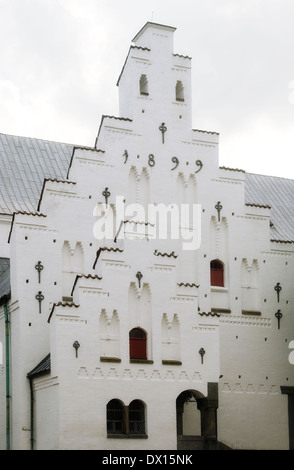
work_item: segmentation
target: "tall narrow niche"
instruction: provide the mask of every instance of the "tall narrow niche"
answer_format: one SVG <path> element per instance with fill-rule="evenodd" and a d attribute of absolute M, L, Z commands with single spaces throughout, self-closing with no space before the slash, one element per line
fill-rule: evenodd
<path fill-rule="evenodd" d="M 148 172 L 146 168 L 143 168 L 142 172 L 140 176 L 139 187 L 139 202 L 143 207 L 146 215 L 148 210 L 148 206 L 150 199 L 149 177 L 149 176 Z M 147 222 L 147 214 L 145 221 L 146 220 Z"/>
<path fill-rule="evenodd" d="M 74 273 L 78 274 L 82 274 L 84 271 L 84 254 L 82 244 L 79 242 L 77 242 L 73 253 L 72 256 L 72 269 Z"/>
<path fill-rule="evenodd" d="M 185 203 L 185 188 L 186 186 L 184 176 L 182 173 L 179 173 L 177 179 L 177 204 L 180 205 Z"/>
<path fill-rule="evenodd" d="M 260 309 L 259 286 L 259 270 L 258 261 L 255 259 L 250 263 L 247 259 L 243 258 L 241 266 L 241 278 L 242 300 L 242 309 L 243 313 L 250 312 L 250 313 L 254 312 L 259 313 Z"/>
<path fill-rule="evenodd" d="M 136 204 L 138 201 L 138 175 L 136 170 L 134 166 L 132 166 L 129 173 L 128 180 L 128 196 L 127 198 L 128 204 Z"/>
<path fill-rule="evenodd" d="M 172 319 L 168 318 L 168 314 L 163 314 L 161 327 L 162 347 L 162 361 L 180 361 L 180 326 L 177 314 L 173 315 Z"/>
<path fill-rule="evenodd" d="M 185 245 L 184 256 L 186 260 L 186 282 L 199 284 L 198 279 L 198 271 L 197 267 L 198 259 L 198 243 L 201 243 L 201 212 L 198 212 L 197 199 L 197 189 L 195 176 L 191 174 L 189 177 L 186 189 L 185 200 L 188 215 L 186 239 L 182 241 Z"/>
<path fill-rule="evenodd" d="M 230 311 L 229 290 L 229 266 L 228 237 L 228 226 L 226 218 L 224 216 L 219 222 L 215 216 L 212 216 L 210 222 L 210 259 L 208 260 L 209 264 L 213 261 L 220 261 L 223 267 L 223 286 L 215 286 L 211 285 L 211 308 L 217 310 L 224 311 Z"/>
<path fill-rule="evenodd" d="M 188 282 L 187 277 L 187 263 L 185 255 L 184 257 L 184 252 L 182 248 L 181 231 L 181 224 L 180 222 L 178 227 L 179 233 L 179 238 L 177 242 L 175 239 L 175 243 L 177 243 L 177 250 L 178 257 L 177 261 L 178 265 L 177 275 L 178 277 L 177 279 L 178 283 Z M 186 184 L 184 176 L 182 173 L 179 173 L 177 179 L 176 185 L 177 185 L 177 202 L 179 214 L 180 216 L 180 211 L 181 205 L 185 204 L 185 199 Z"/>
<path fill-rule="evenodd" d="M 229 274 L 228 263 L 229 256 L 228 249 L 228 226 L 226 218 L 223 217 L 219 223 L 214 215 L 210 222 L 210 261 L 216 259 L 221 261 L 224 265 L 225 282 L 225 286 L 228 287 L 228 278 Z"/>
<path fill-rule="evenodd" d="M 131 283 L 130 288 L 129 286 L 128 301 L 129 323 L 129 330 L 133 329 L 132 328 L 140 326 L 139 307 L 139 302 L 138 291 L 135 285 L 135 283 Z"/>
<path fill-rule="evenodd" d="M 62 248 L 62 294 L 63 300 L 72 300 L 71 294 L 73 285 L 77 274 L 82 274 L 84 269 L 84 256 L 82 244 L 79 242 L 77 242 L 74 249 L 71 248 L 69 241 L 65 241 Z"/>
<path fill-rule="evenodd" d="M 131 283 L 129 290 L 128 300 L 129 314 L 129 332 L 134 328 L 140 328 L 144 330 L 147 334 L 147 357 L 150 358 L 152 353 L 152 345 L 151 341 L 152 335 L 152 319 L 151 298 L 151 294 L 150 289 L 148 284 L 143 284 L 143 288 L 138 289 L 134 283 Z"/>
<path fill-rule="evenodd" d="M 119 320 L 118 315 L 116 310 L 112 311 L 110 317 L 107 313 L 106 310 L 102 309 L 100 317 L 100 354 L 101 358 L 107 358 L 117 359 L 120 357 L 119 324 Z"/>

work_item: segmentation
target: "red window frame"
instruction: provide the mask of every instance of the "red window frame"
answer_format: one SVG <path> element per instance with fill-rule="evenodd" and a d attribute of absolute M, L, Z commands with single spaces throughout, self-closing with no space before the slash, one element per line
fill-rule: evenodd
<path fill-rule="evenodd" d="M 210 278 L 211 286 L 225 287 L 224 286 L 224 265 L 220 260 L 216 259 L 210 262 Z"/>
<path fill-rule="evenodd" d="M 147 336 L 145 332 L 145 331 L 140 328 L 133 328 L 129 333 L 129 343 L 130 355 L 130 359 L 141 359 L 146 360 L 147 358 Z"/>

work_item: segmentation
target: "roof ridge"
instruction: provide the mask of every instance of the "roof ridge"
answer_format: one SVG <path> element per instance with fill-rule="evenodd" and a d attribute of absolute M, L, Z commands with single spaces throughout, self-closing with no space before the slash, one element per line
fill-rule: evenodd
<path fill-rule="evenodd" d="M 0 136 L 5 136 L 18 138 L 25 139 L 36 140 L 46 142 L 61 144 L 72 146 L 74 146 L 77 144 L 73 144 L 68 142 L 63 142 L 56 140 L 49 139 L 38 137 L 32 137 L 24 135 L 11 134 L 5 133 L 0 132 Z"/>
<path fill-rule="evenodd" d="M 245 171 L 245 174 L 250 176 L 264 177 L 269 178 L 282 179 L 294 182 L 294 178 L 290 178 L 281 176 L 265 175 L 265 174 L 249 172 Z"/>

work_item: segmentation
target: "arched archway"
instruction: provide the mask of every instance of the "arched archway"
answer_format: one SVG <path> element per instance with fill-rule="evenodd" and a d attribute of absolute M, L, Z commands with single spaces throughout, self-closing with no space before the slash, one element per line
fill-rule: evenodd
<path fill-rule="evenodd" d="M 177 444 L 178 450 L 193 449 L 202 449 L 211 447 L 211 442 L 217 443 L 217 419 L 218 397 L 218 383 L 208 383 L 208 394 L 206 398 L 200 391 L 190 389 L 184 391 L 179 394 L 176 400 L 177 428 Z"/>

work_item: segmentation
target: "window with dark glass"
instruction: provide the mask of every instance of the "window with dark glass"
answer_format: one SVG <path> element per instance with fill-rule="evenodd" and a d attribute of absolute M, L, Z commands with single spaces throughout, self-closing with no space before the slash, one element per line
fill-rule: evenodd
<path fill-rule="evenodd" d="M 176 86 L 176 101 L 184 101 L 184 90 L 183 83 L 181 81 L 177 81 Z"/>
<path fill-rule="evenodd" d="M 141 359 L 146 360 L 147 358 L 147 350 L 146 352 L 147 340 L 146 333 L 140 328 L 133 328 L 129 333 L 129 343 L 130 355 L 130 359 Z"/>
<path fill-rule="evenodd" d="M 140 78 L 140 83 L 139 81 L 140 89 L 140 94 L 143 95 L 149 95 L 148 88 L 148 80 L 146 75 L 144 74 L 142 74 Z"/>
<path fill-rule="evenodd" d="M 107 405 L 107 433 L 110 434 L 120 434 L 124 432 L 124 407 L 122 403 L 118 400 L 116 399 L 112 399 Z"/>
<path fill-rule="evenodd" d="M 224 265 L 220 260 L 216 259 L 210 262 L 210 274 L 211 286 L 215 286 L 224 287 Z"/>
<path fill-rule="evenodd" d="M 145 434 L 145 408 L 143 403 L 139 400 L 135 400 L 130 403 L 129 408 L 129 433 L 132 434 Z"/>
<path fill-rule="evenodd" d="M 132 401 L 129 406 L 125 406 L 119 399 L 112 399 L 107 405 L 107 436 L 113 438 L 117 437 L 120 438 L 137 438 L 135 437 L 143 438 L 147 438 L 145 431 L 145 407 L 144 403 L 137 399 Z"/>

